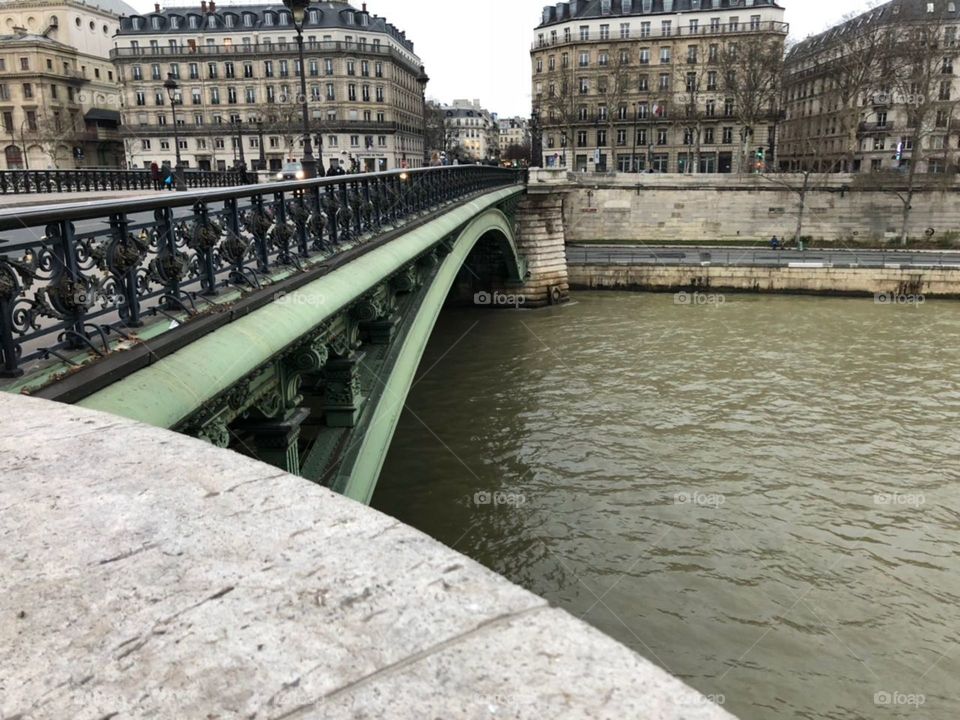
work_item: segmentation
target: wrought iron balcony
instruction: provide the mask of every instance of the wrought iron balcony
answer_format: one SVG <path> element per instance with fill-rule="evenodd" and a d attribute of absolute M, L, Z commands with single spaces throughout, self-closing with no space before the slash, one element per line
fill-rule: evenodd
<path fill-rule="evenodd" d="M 296 42 L 283 44 L 245 43 L 226 45 L 195 45 L 123 47 L 111 49 L 110 60 L 129 62 L 133 59 L 140 58 L 150 61 L 158 59 L 187 61 L 201 59 L 208 61 L 233 59 L 239 57 L 269 59 L 278 56 L 296 57 L 298 53 Z M 337 41 L 304 41 L 304 52 L 307 63 L 315 55 L 321 58 L 326 55 L 346 55 L 367 56 L 377 59 L 386 59 L 404 66 L 413 74 L 420 76 L 420 67 L 409 58 L 390 46 Z"/>
<path fill-rule="evenodd" d="M 145 198 L 23 208 L 0 211 L 0 377 L 17 377 L 27 365 L 43 364 L 53 357 L 71 366 L 88 353 L 107 355 L 121 338 L 127 344 L 136 343 L 136 334 L 150 316 L 183 324 L 202 312 L 210 297 L 223 292 L 246 293 L 268 285 L 274 273 L 294 273 L 345 251 L 363 252 L 358 246 L 384 232 L 422 217 L 422 213 L 494 188 L 523 182 L 523 171 L 465 165 L 340 176 L 304 181 L 279 182 L 182 193 L 161 193 Z M 139 182 L 150 179 L 148 171 L 117 171 L 118 178 Z M 240 179 L 227 173 L 199 173 L 195 176 Z M 73 175 L 68 171 L 49 176 Z"/>

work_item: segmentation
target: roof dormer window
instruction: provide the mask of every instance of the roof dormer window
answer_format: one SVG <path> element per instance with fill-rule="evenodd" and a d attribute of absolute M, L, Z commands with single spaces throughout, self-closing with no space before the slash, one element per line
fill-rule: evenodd
<path fill-rule="evenodd" d="M 160 18 L 155 16 L 151 18 L 151 27 L 155 30 L 160 30 L 161 26 Z"/>
<path fill-rule="evenodd" d="M 188 24 L 191 29 L 196 29 L 198 26 L 198 17 L 192 14 L 188 19 Z"/>
<path fill-rule="evenodd" d="M 249 13 L 243 13 L 243 25 L 246 27 L 252 27 L 254 23 L 254 16 Z"/>
<path fill-rule="evenodd" d="M 263 17 L 264 25 L 267 26 L 274 26 L 274 18 L 272 12 L 265 12 Z"/>

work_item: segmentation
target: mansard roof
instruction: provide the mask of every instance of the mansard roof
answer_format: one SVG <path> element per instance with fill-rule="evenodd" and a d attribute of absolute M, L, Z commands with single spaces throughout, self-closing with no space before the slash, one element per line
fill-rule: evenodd
<path fill-rule="evenodd" d="M 930 19 L 937 22 L 950 21 L 960 21 L 960 2 L 945 0 L 891 0 L 891 1 L 866 11 L 847 21 L 834 26 L 825 31 L 807 38 L 795 45 L 787 54 L 788 61 L 831 47 L 834 43 L 874 27 L 879 27 L 892 23 L 915 23 Z"/>
<path fill-rule="evenodd" d="M 290 12 L 282 3 L 270 4 L 235 4 L 218 6 L 215 2 L 198 1 L 191 6 L 175 6 L 163 8 L 156 12 L 132 15 L 121 18 L 119 36 L 180 32 L 209 34 L 216 33 L 235 33 L 239 31 L 274 31 L 287 28 L 293 31 L 294 27 Z M 414 52 L 413 42 L 407 39 L 406 33 L 377 15 L 372 15 L 364 9 L 358 10 L 345 1 L 329 1 L 312 3 L 308 8 L 304 26 L 305 36 L 312 30 L 338 28 L 361 32 L 382 33 L 388 35 L 410 52 Z M 189 27 L 189 17 L 197 18 L 196 27 Z"/>
<path fill-rule="evenodd" d="M 570 20 L 625 16 L 650 15 L 667 13 L 694 12 L 716 10 L 749 9 L 759 7 L 780 7 L 775 0 L 570 0 L 544 7 L 540 28 Z"/>

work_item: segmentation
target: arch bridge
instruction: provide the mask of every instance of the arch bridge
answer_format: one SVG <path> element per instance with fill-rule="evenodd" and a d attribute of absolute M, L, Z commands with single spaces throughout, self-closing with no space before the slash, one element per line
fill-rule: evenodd
<path fill-rule="evenodd" d="M 186 433 L 261 459 L 361 501 L 369 501 L 413 377 L 439 311 L 448 297 L 472 298 L 477 291 L 527 294 L 534 281 L 517 243 L 517 211 L 526 191 L 522 172 L 477 166 L 455 166 L 197 191 L 116 202 L 95 202 L 0 213 L 0 370 L 2 389 L 76 404 Z M 563 300 L 567 286 L 551 286 L 545 295 L 538 284 L 531 303 Z"/>

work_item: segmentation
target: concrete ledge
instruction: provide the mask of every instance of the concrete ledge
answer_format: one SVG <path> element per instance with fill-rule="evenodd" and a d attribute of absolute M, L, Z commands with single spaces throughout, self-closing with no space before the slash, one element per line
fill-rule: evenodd
<path fill-rule="evenodd" d="M 0 683 L 0 717 L 24 720 L 78 718 L 496 718 L 639 718 L 717 720 L 733 717 L 620 644 L 424 535 L 388 517 L 272 467 L 181 435 L 102 413 L 20 396 L 0 394 L 4 431 L 0 437 L 0 570 L 5 588 L 0 597 L 0 645 L 5 651 Z"/>

